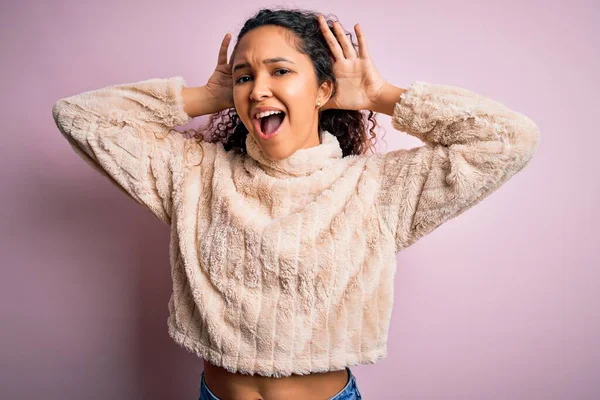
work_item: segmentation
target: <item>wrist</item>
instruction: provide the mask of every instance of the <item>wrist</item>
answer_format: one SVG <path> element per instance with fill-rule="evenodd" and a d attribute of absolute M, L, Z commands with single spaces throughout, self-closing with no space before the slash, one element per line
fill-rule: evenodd
<path fill-rule="evenodd" d="M 400 101 L 400 95 L 406 91 L 406 89 L 400 88 L 386 82 L 383 87 L 373 105 L 372 111 L 385 114 L 393 117 L 393 114 L 396 103 Z"/>
<path fill-rule="evenodd" d="M 213 114 L 218 112 L 228 107 L 219 102 L 218 99 L 211 95 L 205 86 L 200 86 L 198 87 L 184 87 L 182 91 L 182 95 L 184 103 L 184 110 L 192 118 L 204 115 Z"/>

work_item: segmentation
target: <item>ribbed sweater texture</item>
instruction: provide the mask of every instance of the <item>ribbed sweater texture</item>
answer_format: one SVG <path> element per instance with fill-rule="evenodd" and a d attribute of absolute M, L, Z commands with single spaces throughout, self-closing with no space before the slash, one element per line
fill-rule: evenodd
<path fill-rule="evenodd" d="M 537 149 L 540 133 L 534 121 L 493 100 L 459 87 L 416 81 L 398 98 L 392 118 L 392 127 L 422 140 L 423 146 L 374 154 L 343 157 L 337 137 L 326 131 L 321 131 L 321 145 L 299 150 L 284 160 L 274 161 L 265 156 L 250 134 L 246 140 L 247 154 L 224 150 L 222 143 L 199 142 L 172 129 L 191 120 L 184 110 L 182 88 L 188 85 L 179 76 L 104 87 L 58 100 L 53 107 L 54 122 L 77 154 L 170 228 L 170 259 L 173 291 L 168 304 L 167 330 L 175 342 L 204 359 L 231 372 L 276 377 L 340 370 L 348 366 L 375 363 L 387 355 L 388 332 L 393 304 L 397 253 L 488 196 L 528 164 Z"/>

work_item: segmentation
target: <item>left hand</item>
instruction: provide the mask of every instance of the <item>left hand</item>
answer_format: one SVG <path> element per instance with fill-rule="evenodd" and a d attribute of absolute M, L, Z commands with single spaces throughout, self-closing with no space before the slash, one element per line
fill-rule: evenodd
<path fill-rule="evenodd" d="M 373 110 L 386 82 L 379 74 L 369 55 L 362 29 L 358 23 L 354 26 L 358 40 L 359 52 L 358 56 L 351 42 L 344 32 L 340 23 L 336 21 L 332 25 L 336 35 L 332 33 L 324 17 L 319 15 L 319 23 L 323 34 L 329 45 L 335 59 L 333 66 L 333 72 L 337 79 L 337 94 L 321 107 L 321 111 L 328 109 L 363 110 L 364 109 Z"/>

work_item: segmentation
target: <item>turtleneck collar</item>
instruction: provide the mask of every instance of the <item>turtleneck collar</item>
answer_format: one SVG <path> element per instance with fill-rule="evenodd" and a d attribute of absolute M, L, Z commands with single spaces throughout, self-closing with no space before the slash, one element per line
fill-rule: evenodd
<path fill-rule="evenodd" d="M 321 144 L 305 149 L 300 149 L 287 158 L 280 160 L 273 160 L 267 157 L 250 133 L 246 136 L 246 149 L 248 154 L 266 174 L 278 178 L 306 176 L 325 167 L 335 160 L 342 158 L 343 154 L 337 137 L 325 130 L 321 134 Z"/>

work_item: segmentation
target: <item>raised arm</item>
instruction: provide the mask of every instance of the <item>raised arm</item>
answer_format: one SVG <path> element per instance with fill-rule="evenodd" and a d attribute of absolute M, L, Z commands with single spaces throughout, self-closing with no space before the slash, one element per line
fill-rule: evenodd
<path fill-rule="evenodd" d="M 212 104 L 203 88 L 186 88 L 185 80 L 179 76 L 166 79 L 151 79 L 134 83 L 116 85 L 82 93 L 58 100 L 53 107 L 53 117 L 60 131 L 79 156 L 108 178 L 123 191 L 165 223 L 170 224 L 172 204 L 172 188 L 184 165 L 186 156 L 192 152 L 204 151 L 213 144 L 203 142 L 201 150 L 195 139 L 187 139 L 175 131 L 170 131 L 173 127 L 187 123 L 193 116 L 211 112 Z"/>
<path fill-rule="evenodd" d="M 408 150 L 403 149 L 376 155 L 373 159 L 379 166 L 381 182 L 381 191 L 378 197 L 378 205 L 383 217 L 395 238 L 397 251 L 406 248 L 448 220 L 457 216 L 488 196 L 528 164 L 535 152 L 540 139 L 539 129 L 532 120 L 500 103 L 462 88 L 416 81 L 406 90 L 391 90 L 387 93 L 400 93 L 400 97 L 393 107 L 392 124 L 394 128 L 421 139 L 426 145 Z M 382 111 L 390 108 L 381 103 L 378 108 Z"/>

